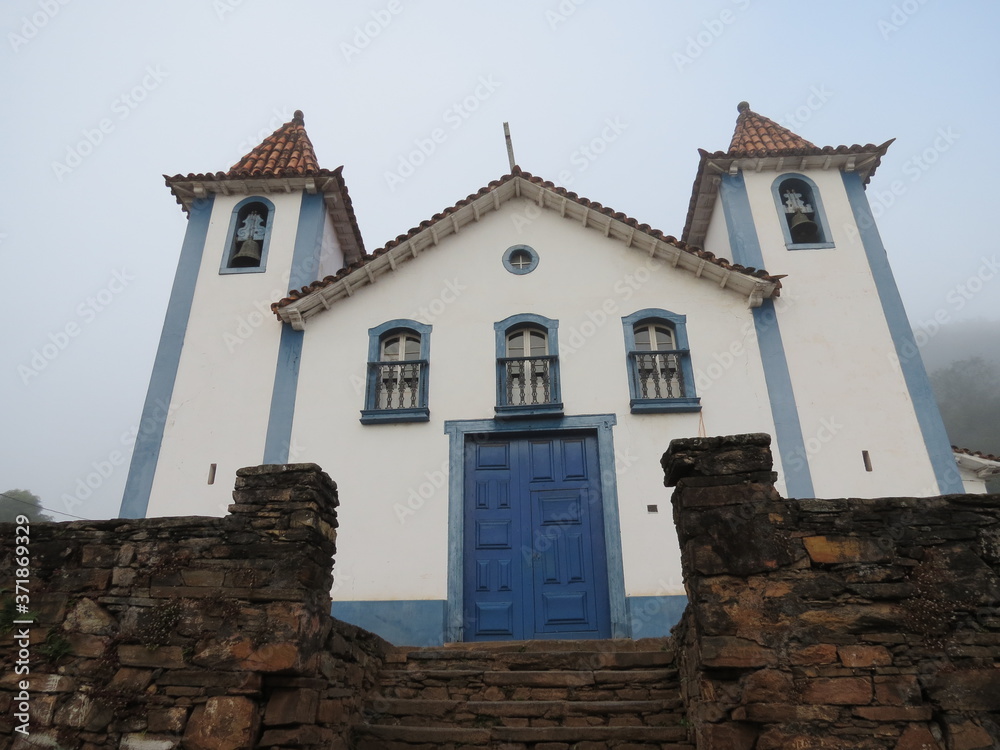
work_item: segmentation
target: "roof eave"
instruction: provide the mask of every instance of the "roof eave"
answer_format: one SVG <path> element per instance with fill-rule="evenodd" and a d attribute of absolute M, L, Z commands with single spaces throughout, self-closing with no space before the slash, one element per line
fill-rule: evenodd
<path fill-rule="evenodd" d="M 751 307 L 758 307 L 763 300 L 779 295 L 781 284 L 775 277 L 762 278 L 752 275 L 757 272 L 739 267 L 724 267 L 711 254 L 684 247 L 671 237 L 658 236 L 656 230 L 645 231 L 622 214 L 611 215 L 583 204 L 554 188 L 514 175 L 509 175 L 491 186 L 489 190 L 425 226 L 402 241 L 379 251 L 362 264 L 340 277 L 323 280 L 322 285 L 293 300 L 272 306 L 279 320 L 291 324 L 295 330 L 304 330 L 306 320 L 328 309 L 338 300 L 352 296 L 361 288 L 375 283 L 381 275 L 397 270 L 403 264 L 438 245 L 442 239 L 479 220 L 513 198 L 524 198 L 603 234 L 637 250 L 693 273 L 697 276 L 745 297 Z"/>
<path fill-rule="evenodd" d="M 703 246 L 713 211 L 722 175 L 750 171 L 755 172 L 818 169 L 827 170 L 835 168 L 848 173 L 857 173 L 861 176 L 863 184 L 867 185 L 894 139 L 890 139 L 881 145 L 847 146 L 792 150 L 780 152 L 738 155 L 700 150 L 700 159 L 684 228 L 681 239 L 689 245 Z"/>

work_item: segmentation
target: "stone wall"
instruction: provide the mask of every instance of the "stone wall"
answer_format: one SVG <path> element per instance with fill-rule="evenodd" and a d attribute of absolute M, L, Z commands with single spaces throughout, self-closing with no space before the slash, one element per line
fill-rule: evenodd
<path fill-rule="evenodd" d="M 315 464 L 253 467 L 239 471 L 230 515 L 222 519 L 189 517 L 31 524 L 30 531 L 30 579 L 29 674 L 30 736 L 17 731 L 20 686 L 16 668 L 19 626 L 0 638 L 0 750 L 34 747 L 140 750 L 236 750 L 240 748 L 345 748 L 362 702 L 374 684 L 389 644 L 373 635 L 329 617 L 336 521 L 336 486 Z M 0 549 L 5 622 L 10 623 L 14 574 L 14 525 L 2 523 Z"/>
<path fill-rule="evenodd" d="M 1000 496 L 960 495 L 926 498 L 788 500 L 775 492 L 768 435 L 675 440 L 663 458 L 666 486 L 674 486 L 673 503 L 689 605 L 675 633 L 688 716 L 699 750 L 786 750 L 822 748 L 865 750 L 970 750 L 1000 746 Z"/>

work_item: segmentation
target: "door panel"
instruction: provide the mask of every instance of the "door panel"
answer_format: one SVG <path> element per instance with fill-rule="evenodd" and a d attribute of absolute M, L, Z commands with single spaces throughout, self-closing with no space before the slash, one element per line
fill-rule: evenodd
<path fill-rule="evenodd" d="M 600 492 L 596 437 L 584 435 L 506 439 L 466 445 L 465 581 L 466 640 L 524 639 L 563 637 L 597 638 L 610 637 L 602 500 Z"/>

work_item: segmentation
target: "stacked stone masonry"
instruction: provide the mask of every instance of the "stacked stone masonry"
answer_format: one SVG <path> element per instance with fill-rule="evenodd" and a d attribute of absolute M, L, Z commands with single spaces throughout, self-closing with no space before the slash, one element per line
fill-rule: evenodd
<path fill-rule="evenodd" d="M 698 750 L 785 750 L 822 748 L 864 750 L 974 750 L 1000 747 L 1000 496 L 960 495 L 925 498 L 787 500 L 774 491 L 768 435 L 674 440 L 662 461 L 667 486 L 674 486 L 673 503 L 689 605 L 674 633 L 678 651 L 682 691 Z"/>
<path fill-rule="evenodd" d="M 240 469 L 227 518 L 172 518 L 33 524 L 30 528 L 30 607 L 30 735 L 16 731 L 15 701 L 21 676 L 15 675 L 13 632 L 2 635 L 0 690 L 0 750 L 36 748 L 142 750 L 241 750 L 245 748 L 345 748 L 366 694 L 373 689 L 388 645 L 378 637 L 329 617 L 336 534 L 337 487 L 317 466 L 308 464 Z M 4 581 L 13 581 L 13 524 L 3 524 L 2 559 Z"/>
<path fill-rule="evenodd" d="M 348 750 L 601 750 L 813 750 L 975 750 L 1000 747 L 1000 496 L 966 495 L 868 500 L 786 500 L 776 494 L 767 435 L 675 440 L 663 458 L 667 486 L 671 486 L 689 605 L 672 639 L 456 644 L 437 649 L 402 649 L 329 616 L 338 504 L 335 484 L 315 465 L 264 466 L 240 470 L 229 516 L 35 524 L 31 526 L 31 611 L 30 644 L 30 736 L 17 732 L 18 646 L 13 631 L 0 634 L 0 750 L 41 747 L 80 750 Z M 0 525 L 0 575 L 14 580 L 13 524 Z M 11 589 L 2 592 L 5 626 L 13 617 Z"/>

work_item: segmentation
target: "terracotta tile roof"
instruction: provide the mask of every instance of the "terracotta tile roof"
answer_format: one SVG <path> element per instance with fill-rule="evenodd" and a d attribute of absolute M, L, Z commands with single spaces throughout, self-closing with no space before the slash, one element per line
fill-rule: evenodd
<path fill-rule="evenodd" d="M 330 170 L 319 167 L 314 148 L 305 129 L 303 111 L 296 110 L 291 121 L 281 126 L 225 172 L 163 176 L 178 202 L 187 212 L 193 200 L 209 192 L 229 194 L 233 191 L 251 193 L 261 191 L 314 188 L 323 192 L 328 212 L 333 220 L 338 239 L 347 259 L 364 256 L 364 245 L 351 200 L 342 175 L 343 166 Z"/>
<path fill-rule="evenodd" d="M 226 174 L 230 177 L 282 176 L 315 174 L 320 171 L 314 149 L 304 127 L 304 117 L 301 110 L 296 110 L 291 121 L 284 124 L 230 168 Z"/>
<path fill-rule="evenodd" d="M 290 290 L 288 296 L 271 305 L 273 312 L 314 292 L 337 282 L 379 257 L 450 216 L 477 199 L 494 192 L 507 183 L 518 178 L 551 191 L 557 195 L 568 199 L 583 207 L 600 213 L 648 235 L 671 245 L 685 252 L 722 268 L 779 285 L 783 275 L 773 276 L 762 270 L 733 263 L 710 252 L 688 245 L 672 236 L 603 205 L 583 197 L 522 170 L 516 165 L 510 174 L 505 175 L 456 203 L 410 229 L 358 261 L 343 268 L 335 274 L 316 281 L 298 290 Z"/>
<path fill-rule="evenodd" d="M 750 110 L 748 102 L 744 101 L 738 104 L 739 114 L 731 143 L 727 153 L 732 156 L 774 155 L 798 149 L 816 149 L 815 145 L 809 142 L 768 118 Z"/>
<path fill-rule="evenodd" d="M 972 456 L 986 460 L 1000 462 L 1000 456 L 994 455 L 959 447 L 952 445 L 952 451 L 957 454 L 962 454 Z"/>

